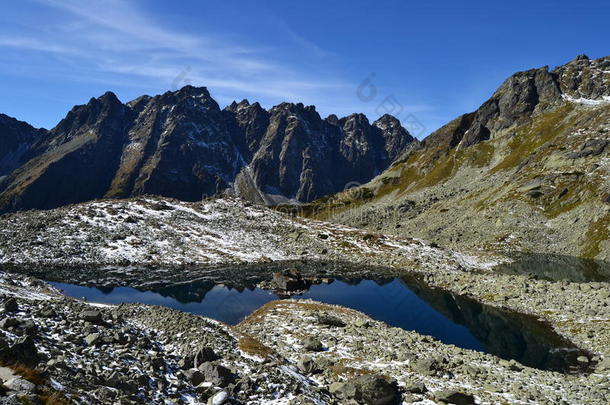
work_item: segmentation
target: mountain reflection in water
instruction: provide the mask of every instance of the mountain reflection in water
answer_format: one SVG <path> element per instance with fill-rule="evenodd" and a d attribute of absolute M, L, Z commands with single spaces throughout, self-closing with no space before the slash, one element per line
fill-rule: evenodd
<path fill-rule="evenodd" d="M 354 278 L 332 280 L 328 283 L 315 284 L 294 298 L 305 298 L 356 309 L 390 325 L 432 336 L 446 344 L 452 344 L 463 348 L 487 352 L 506 359 L 514 359 L 525 365 L 542 369 L 566 372 L 576 371 L 576 357 L 582 354 L 576 347 L 552 331 L 548 326 L 532 317 L 505 311 L 438 289 L 431 288 L 416 278 L 403 277 L 374 280 Z M 68 295 L 86 298 L 90 301 L 115 304 L 133 302 L 165 306 L 219 320 L 231 324 L 236 324 L 265 303 L 279 298 L 277 294 L 252 286 L 237 289 L 215 284 L 211 280 L 160 287 L 153 290 L 141 290 L 128 287 L 95 288 L 59 283 L 52 283 Z"/>

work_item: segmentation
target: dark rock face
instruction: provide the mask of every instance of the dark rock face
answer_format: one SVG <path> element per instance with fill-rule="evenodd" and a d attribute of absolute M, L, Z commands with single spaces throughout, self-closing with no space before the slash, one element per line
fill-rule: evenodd
<path fill-rule="evenodd" d="M 304 106 L 300 104 L 283 103 L 271 109 L 268 127 L 250 164 L 240 175 L 236 183 L 240 194 L 252 197 L 256 202 L 275 203 L 282 202 L 286 200 L 309 201 L 344 189 L 351 184 L 366 182 L 389 166 L 415 140 L 400 124 L 393 116 L 385 115 L 371 125 L 364 114 L 355 114 L 339 119 L 332 115 L 323 121 L 313 106 Z"/>
<path fill-rule="evenodd" d="M 17 208 L 51 208 L 59 205 L 88 200 L 102 196 L 110 183 L 119 161 L 121 146 L 123 142 L 123 130 L 128 112 L 125 106 L 111 93 L 107 93 L 98 99 L 92 99 L 87 105 L 75 107 L 45 138 L 36 148 L 42 152 L 11 173 L 6 180 L 7 187 L 0 196 L 0 205 L 4 211 Z"/>
<path fill-rule="evenodd" d="M 227 119 L 233 130 L 234 140 L 239 147 L 245 159 L 250 161 L 255 153 L 258 149 L 261 141 L 264 136 L 269 125 L 270 114 L 257 103 L 250 104 L 247 100 L 243 100 L 239 103 L 234 102 L 225 109 Z"/>
<path fill-rule="evenodd" d="M 33 208 L 44 209 L 103 197 L 118 198 L 147 194 L 153 194 L 193 201 L 231 189 L 238 195 L 256 202 L 271 203 L 288 200 L 307 201 L 342 190 L 350 182 L 366 182 L 386 168 L 414 140 L 395 118 L 386 115 L 371 125 L 364 115 L 357 114 L 341 119 L 321 119 L 313 106 L 283 103 L 266 112 L 258 103 L 250 104 L 246 99 L 221 110 L 205 88 L 188 87 L 153 97 L 143 96 L 124 105 L 111 92 L 90 100 L 88 104 L 76 107 L 51 131 L 37 130 L 8 117 L 0 116 L 0 175 L 0 192 L 0 212 Z"/>
<path fill-rule="evenodd" d="M 27 161 L 31 156 L 36 144 L 41 141 L 48 132 L 43 129 L 37 129 L 24 122 L 23 122 L 0 113 L 0 177 L 6 175 Z"/>
<path fill-rule="evenodd" d="M 231 138 L 221 110 L 205 88 L 196 88 L 188 86 L 178 91 L 157 96 L 139 99 L 131 105 L 138 113 L 126 132 L 126 136 L 121 155 L 120 164 L 109 187 L 105 193 L 105 197 L 123 197 L 146 194 L 157 194 L 189 201 L 201 199 L 203 195 L 211 195 L 227 188 L 236 173 L 236 165 L 242 165 L 239 151 Z"/>
<path fill-rule="evenodd" d="M 11 346 L 0 350 L 0 361 L 11 364 L 22 364 L 29 367 L 34 367 L 40 362 L 38 351 L 32 337 L 30 336 L 26 336 L 21 338 L 20 338 Z"/>
<path fill-rule="evenodd" d="M 610 95 L 610 81 L 607 73 L 610 69 L 610 56 L 591 61 L 582 54 L 572 61 L 551 71 L 548 66 L 516 73 L 507 79 L 490 98 L 474 112 L 463 115 L 431 134 L 422 144 L 427 147 L 444 149 L 459 146 L 467 147 L 488 139 L 494 132 L 504 129 L 528 119 L 534 112 L 543 112 L 557 107 L 567 97 L 593 99 L 601 99 Z"/>

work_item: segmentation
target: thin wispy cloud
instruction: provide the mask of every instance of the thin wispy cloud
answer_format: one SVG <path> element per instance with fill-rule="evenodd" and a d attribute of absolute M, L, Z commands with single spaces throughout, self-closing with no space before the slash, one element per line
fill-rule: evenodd
<path fill-rule="evenodd" d="M 4 27 L 0 35 L 0 73 L 10 76 L 36 80 L 40 79 L 83 90 L 78 93 L 81 101 L 107 90 L 115 91 L 125 102 L 142 94 L 157 94 L 189 84 L 208 87 L 214 98 L 222 105 L 244 98 L 259 102 L 267 108 L 284 101 L 299 102 L 315 105 L 322 115 L 333 113 L 341 116 L 363 111 L 372 121 L 384 112 L 379 110 L 378 105 L 389 92 L 382 92 L 374 102 L 364 102 L 355 94 L 362 78 L 351 78 L 343 72 L 353 69 L 341 66 L 340 58 L 301 35 L 271 10 L 257 8 L 260 24 L 265 24 L 265 35 L 272 36 L 271 40 L 242 36 L 228 28 L 208 27 L 204 21 L 196 27 L 174 26 L 156 10 L 146 8 L 149 3 L 124 0 L 97 2 L 86 0 L 24 0 L 24 6 L 12 16 L 0 16 Z M 400 100 L 410 112 L 428 114 L 432 107 L 422 104 L 407 104 L 410 100 Z M 22 14 L 27 7 L 35 8 L 36 13 Z M 67 106 L 58 109 L 58 114 L 63 114 Z"/>
<path fill-rule="evenodd" d="M 4 35 L 0 37 L 0 47 L 55 55 L 69 65 L 87 66 L 89 70 L 88 76 L 98 74 L 98 79 L 103 81 L 106 74 L 123 74 L 164 83 L 168 90 L 180 73 L 188 68 L 188 83 L 207 86 L 223 99 L 245 97 L 266 97 L 280 100 L 306 98 L 316 92 L 354 86 L 336 77 L 326 80 L 319 80 L 296 68 L 279 61 L 268 47 L 247 46 L 231 43 L 217 36 L 193 35 L 179 32 L 163 25 L 130 2 L 122 0 L 113 0 L 102 2 L 80 1 L 35 0 L 36 4 L 61 13 L 63 21 L 55 26 L 31 27 L 28 36 L 18 35 Z M 320 53 L 319 49 L 297 37 L 290 29 L 285 32 L 295 39 L 295 44 L 302 47 L 303 52 Z M 109 84 L 115 83 L 117 77 L 107 77 Z"/>

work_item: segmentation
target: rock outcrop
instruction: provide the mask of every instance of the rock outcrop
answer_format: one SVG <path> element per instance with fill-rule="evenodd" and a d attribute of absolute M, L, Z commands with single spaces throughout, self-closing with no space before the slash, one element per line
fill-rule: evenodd
<path fill-rule="evenodd" d="M 541 113 L 553 110 L 566 99 L 581 99 L 602 100 L 610 95 L 610 80 L 608 80 L 608 70 L 610 66 L 610 57 L 602 58 L 592 61 L 584 55 L 580 55 L 574 60 L 551 71 L 548 66 L 516 73 L 507 79 L 496 91 L 493 95 L 474 112 L 465 114 L 433 133 L 423 142 L 424 146 L 439 146 L 452 148 L 458 146 L 467 147 L 489 139 L 492 134 L 528 120 L 532 114 Z"/>

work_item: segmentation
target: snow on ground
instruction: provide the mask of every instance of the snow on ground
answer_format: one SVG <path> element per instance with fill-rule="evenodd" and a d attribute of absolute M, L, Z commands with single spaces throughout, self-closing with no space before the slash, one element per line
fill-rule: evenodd
<path fill-rule="evenodd" d="M 601 99 L 589 99 L 581 97 L 579 98 L 575 98 L 565 94 L 564 95 L 563 93 L 562 98 L 570 102 L 586 105 L 593 105 L 591 106 L 599 105 L 607 103 L 610 103 L 610 96 L 604 96 L 603 95 Z"/>
<path fill-rule="evenodd" d="M 419 259 L 431 266 L 441 266 L 448 269 L 460 266 L 464 268 L 485 267 L 493 262 L 443 249 L 433 248 L 420 240 L 372 234 L 345 226 L 318 221 L 292 217 L 265 207 L 254 206 L 237 199 L 225 198 L 192 203 L 153 197 L 143 197 L 134 199 L 96 201 L 52 210 L 18 213 L 1 219 L 0 236 L 8 242 L 0 245 L 0 263 L 25 264 L 29 263 L 67 265 L 91 264 L 172 266 L 197 265 L 238 264 L 298 259 L 302 258 L 343 260 L 347 261 L 376 260 L 381 254 L 385 263 L 408 258 Z"/>
<path fill-rule="evenodd" d="M 436 392 L 447 389 L 466 391 L 475 395 L 478 404 L 494 404 L 506 401 L 517 404 L 540 403 L 537 398 L 545 398 L 551 403 L 587 403 L 587 390 L 597 391 L 596 386 L 583 375 L 568 376 L 557 373 L 532 369 L 482 353 L 443 344 L 430 337 L 397 328 L 373 320 L 358 311 L 308 300 L 285 300 L 269 303 L 248 317 L 237 328 L 269 344 L 277 352 L 298 367 L 299 361 L 305 358 L 311 358 L 320 369 L 309 377 L 312 384 L 319 386 L 328 385 L 335 381 L 344 381 L 355 375 L 370 373 L 384 375 L 396 380 L 399 386 L 406 388 L 415 381 L 423 382 L 430 392 L 412 396 L 413 401 L 419 403 L 436 403 L 431 400 Z M 307 352 L 301 342 L 312 337 L 317 339 L 323 344 L 323 350 L 318 352 Z M 345 327 L 331 327 L 319 321 L 320 314 L 339 318 L 345 323 Z M 431 359 L 435 365 L 431 369 L 421 366 Z M 567 394 L 567 390 L 579 400 L 575 400 Z M 582 397 L 578 395 L 577 390 L 582 390 Z M 600 386 L 598 392 L 606 392 Z"/>

